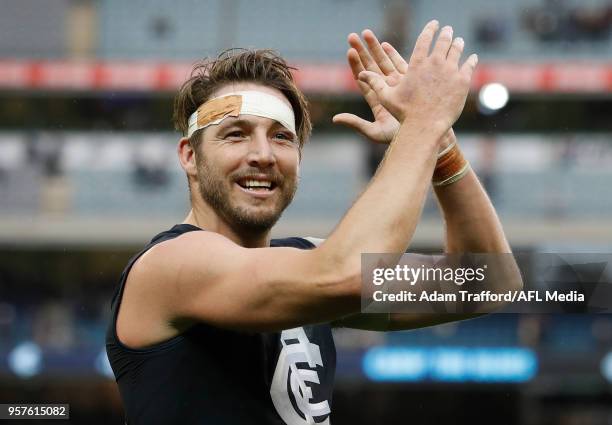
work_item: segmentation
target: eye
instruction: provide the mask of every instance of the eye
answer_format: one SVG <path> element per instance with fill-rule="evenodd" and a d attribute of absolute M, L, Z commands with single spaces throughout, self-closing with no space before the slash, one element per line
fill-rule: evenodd
<path fill-rule="evenodd" d="M 237 130 L 233 130 L 235 131 L 231 131 L 224 136 L 225 139 L 243 139 L 245 136 L 243 131 Z"/>
<path fill-rule="evenodd" d="M 277 132 L 274 137 L 277 139 L 289 141 L 293 142 L 294 141 L 294 137 L 293 134 L 286 132 Z"/>

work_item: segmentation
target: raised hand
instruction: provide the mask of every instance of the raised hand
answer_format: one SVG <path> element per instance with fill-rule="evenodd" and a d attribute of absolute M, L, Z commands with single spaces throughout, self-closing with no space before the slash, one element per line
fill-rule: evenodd
<path fill-rule="evenodd" d="M 364 37 L 374 60 L 372 61 L 355 49 L 360 62 L 365 69 L 358 72 L 359 82 L 365 83 L 368 87 L 361 86 L 370 106 L 377 106 L 376 101 L 400 122 L 407 119 L 432 125 L 440 125 L 448 130 L 459 116 L 464 106 L 473 72 L 477 62 L 477 55 L 471 55 L 461 67 L 459 61 L 464 48 L 462 38 L 453 39 L 452 28 L 447 26 L 442 29 L 430 54 L 430 49 L 439 25 L 437 21 L 432 21 L 427 24 L 417 40 L 412 56 L 407 64 L 387 42 L 380 46 L 372 33 L 364 32 Z M 349 62 L 357 56 L 349 50 Z M 360 122 L 361 128 L 365 128 L 366 123 Z M 354 125 L 357 121 L 350 118 Z"/>
<path fill-rule="evenodd" d="M 384 77 L 388 85 L 396 85 L 402 75 L 406 72 L 408 65 L 397 51 L 388 43 L 380 44 L 372 31 L 364 30 L 362 34 L 367 46 L 367 51 L 357 34 L 353 33 L 348 36 L 349 49 L 347 53 L 347 57 L 351 70 L 361 92 L 372 111 L 374 118 L 373 123 L 352 114 L 342 113 L 333 117 L 333 122 L 348 126 L 360 132 L 371 140 L 377 143 L 390 143 L 399 127 L 399 123 L 381 104 L 376 94 L 369 85 L 357 79 L 361 72 L 366 70 L 375 72 Z"/>

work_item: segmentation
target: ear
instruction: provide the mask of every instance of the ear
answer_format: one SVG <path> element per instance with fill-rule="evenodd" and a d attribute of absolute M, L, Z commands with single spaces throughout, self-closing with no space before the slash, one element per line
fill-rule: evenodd
<path fill-rule="evenodd" d="M 186 173 L 188 177 L 192 177 L 196 178 L 197 174 L 197 166 L 196 162 L 195 153 L 187 137 L 182 137 L 179 141 L 177 145 L 177 152 L 181 166 Z"/>

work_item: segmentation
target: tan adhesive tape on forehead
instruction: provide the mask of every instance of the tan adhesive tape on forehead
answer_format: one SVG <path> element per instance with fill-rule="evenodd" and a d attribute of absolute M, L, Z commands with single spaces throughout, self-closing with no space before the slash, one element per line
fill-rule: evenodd
<path fill-rule="evenodd" d="M 296 134 L 294 113 L 291 107 L 275 96 L 265 93 L 257 91 L 240 91 L 227 94 L 210 100 L 201 105 L 190 117 L 188 123 L 189 124 L 187 137 L 191 137 L 195 131 L 213 125 L 218 124 L 228 117 L 236 117 L 240 115 L 252 115 L 269 118 L 278 122 L 294 134 Z"/>

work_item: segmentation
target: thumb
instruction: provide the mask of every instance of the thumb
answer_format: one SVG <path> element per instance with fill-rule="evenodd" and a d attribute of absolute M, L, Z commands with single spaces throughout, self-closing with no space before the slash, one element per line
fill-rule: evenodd
<path fill-rule="evenodd" d="M 369 137 L 369 132 L 368 130 L 372 123 L 357 116 L 353 114 L 346 113 L 342 113 L 334 116 L 332 120 L 334 124 L 340 124 L 351 128 L 356 130 L 361 133 L 367 137 Z"/>
<path fill-rule="evenodd" d="M 384 80 L 383 77 L 376 73 L 371 71 L 361 71 L 358 76 L 359 81 L 361 81 L 368 85 L 377 95 L 380 100 L 383 96 L 383 93 L 387 87 L 387 85 Z"/>

